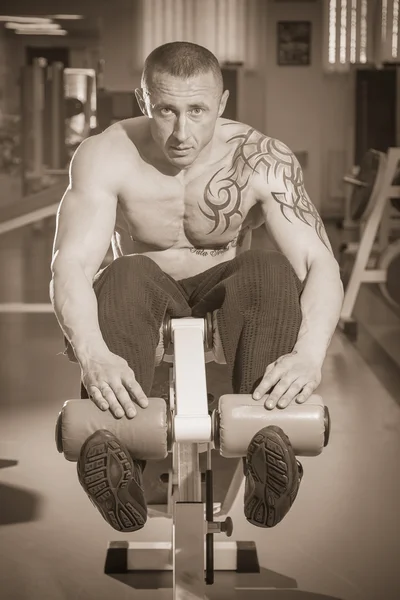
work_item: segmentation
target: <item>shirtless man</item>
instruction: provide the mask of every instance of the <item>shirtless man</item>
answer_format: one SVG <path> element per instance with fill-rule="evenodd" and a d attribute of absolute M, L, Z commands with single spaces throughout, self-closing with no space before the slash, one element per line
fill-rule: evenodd
<path fill-rule="evenodd" d="M 205 48 L 183 41 L 157 47 L 147 58 L 137 99 L 144 116 L 120 122 L 81 144 L 72 161 L 69 186 L 60 204 L 52 265 L 51 296 L 57 318 L 67 340 L 69 351 L 80 364 L 84 391 L 101 410 L 109 410 L 117 418 L 132 418 L 147 405 L 152 385 L 160 327 L 166 314 L 172 317 L 203 316 L 209 311 L 215 314 L 234 393 L 250 393 L 270 410 L 306 401 L 320 383 L 322 363 L 340 315 L 343 293 L 338 266 L 319 215 L 305 191 L 301 166 L 288 147 L 247 125 L 222 118 L 228 96 L 216 57 Z M 95 432 L 83 445 L 78 463 L 79 482 L 108 523 L 119 531 L 134 531 L 144 526 L 148 514 L 142 483 L 143 462 L 134 459 L 114 435 L 104 430 Z M 279 427 L 266 427 L 253 437 L 246 458 L 245 517 L 255 526 L 270 527 L 280 522 L 290 508 L 298 492 L 303 471 L 284 432 Z M 252 231 L 264 223 L 280 252 L 250 249 Z M 100 447 L 105 457 L 105 468 L 99 471 L 96 482 L 104 481 L 108 493 L 99 492 L 87 475 L 93 455 Z M 281 455 L 281 472 L 265 462 L 271 442 Z M 112 239 L 114 261 L 98 273 Z M 120 485 L 122 471 L 130 479 L 127 486 Z"/>

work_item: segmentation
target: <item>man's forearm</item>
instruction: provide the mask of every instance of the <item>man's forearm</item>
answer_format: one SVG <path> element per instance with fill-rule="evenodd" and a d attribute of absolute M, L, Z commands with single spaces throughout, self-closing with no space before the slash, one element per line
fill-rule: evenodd
<path fill-rule="evenodd" d="M 314 261 L 309 270 L 306 282 L 301 298 L 302 322 L 294 351 L 306 353 L 322 364 L 339 320 L 343 299 L 343 286 L 340 278 L 339 267 L 334 257 Z"/>
<path fill-rule="evenodd" d="M 94 291 L 83 270 L 74 266 L 73 273 L 66 275 L 61 271 L 55 271 L 50 286 L 50 297 L 60 326 L 71 345 L 78 361 L 82 364 L 87 358 L 108 350 L 101 333 L 98 321 L 98 308 L 97 301 Z M 64 265 L 63 269 L 68 268 Z"/>

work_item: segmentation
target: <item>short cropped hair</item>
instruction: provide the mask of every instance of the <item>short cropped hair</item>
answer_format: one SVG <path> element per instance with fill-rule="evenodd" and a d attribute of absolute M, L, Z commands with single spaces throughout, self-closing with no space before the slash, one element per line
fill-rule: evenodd
<path fill-rule="evenodd" d="M 178 41 L 164 44 L 154 49 L 145 60 L 141 82 L 142 88 L 150 88 L 152 77 L 154 73 L 166 73 L 173 76 L 185 79 L 211 71 L 215 76 L 221 95 L 223 90 L 223 81 L 221 69 L 218 60 L 214 54 L 204 47 L 193 43 Z"/>

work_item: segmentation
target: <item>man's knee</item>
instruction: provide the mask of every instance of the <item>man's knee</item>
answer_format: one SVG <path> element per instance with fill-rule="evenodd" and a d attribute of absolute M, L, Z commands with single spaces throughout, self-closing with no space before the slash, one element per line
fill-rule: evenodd
<path fill-rule="evenodd" d="M 96 282 L 95 289 L 101 288 L 105 282 L 117 287 L 121 286 L 130 288 L 132 284 L 137 287 L 139 281 L 150 278 L 155 279 L 162 271 L 154 261 L 148 257 L 140 255 L 127 255 L 114 259 L 96 278 Z"/>
<path fill-rule="evenodd" d="M 256 249 L 251 250 L 239 255 L 234 272 L 236 271 L 235 284 L 235 288 L 240 294 L 256 305 L 267 303 L 274 299 L 281 298 L 282 294 L 287 297 L 297 302 L 302 290 L 302 285 L 287 257 L 279 252 Z"/>
<path fill-rule="evenodd" d="M 111 297 L 115 297 L 120 305 L 126 300 L 135 296 L 136 291 L 143 289 L 145 283 L 150 279 L 157 279 L 157 274 L 160 270 L 157 264 L 148 257 L 139 255 L 126 255 L 115 259 L 104 269 L 96 276 L 93 287 L 97 297 L 100 313 L 105 302 L 107 307 Z"/>

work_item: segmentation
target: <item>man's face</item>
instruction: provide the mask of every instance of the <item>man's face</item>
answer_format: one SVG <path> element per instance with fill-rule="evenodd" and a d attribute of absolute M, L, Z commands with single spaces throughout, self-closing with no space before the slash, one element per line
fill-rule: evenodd
<path fill-rule="evenodd" d="M 222 96 L 214 74 L 210 71 L 187 79 L 178 78 L 164 73 L 154 73 L 153 77 L 148 89 L 143 90 L 147 113 L 151 120 L 150 126 L 153 139 L 161 150 L 169 163 L 181 169 L 192 165 L 200 153 L 211 141 L 214 133 L 217 118 L 223 114 L 229 93 L 225 91 Z"/>

